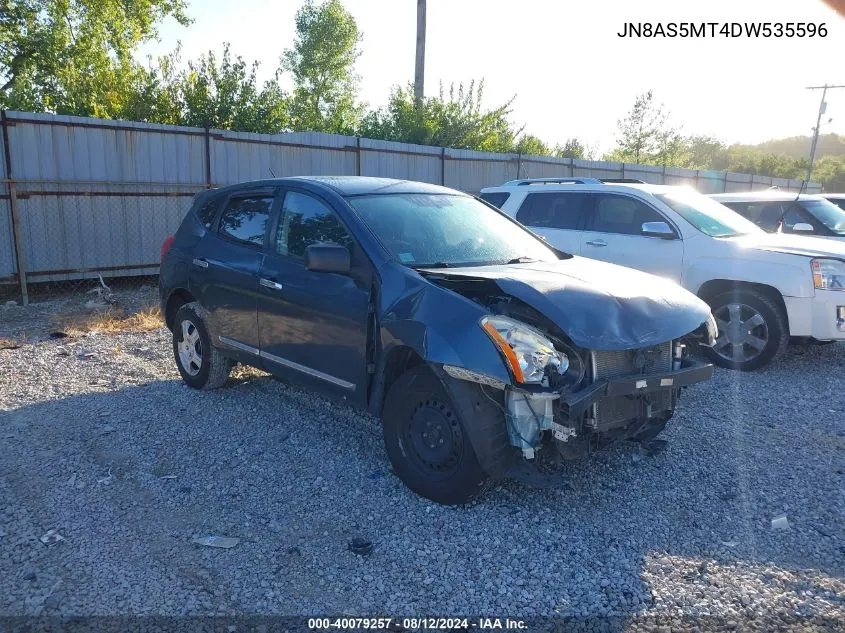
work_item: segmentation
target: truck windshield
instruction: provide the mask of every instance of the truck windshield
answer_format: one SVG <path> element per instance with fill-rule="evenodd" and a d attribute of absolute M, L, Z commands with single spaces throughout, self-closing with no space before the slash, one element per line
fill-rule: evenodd
<path fill-rule="evenodd" d="M 402 264 L 414 268 L 515 263 L 534 261 L 550 262 L 559 260 L 557 253 L 537 237 L 491 208 L 469 196 L 445 194 L 414 194 L 385 194 L 350 197 L 348 201 L 389 252 Z"/>
<path fill-rule="evenodd" d="M 808 199 L 801 201 L 802 206 L 811 214 L 829 229 L 837 235 L 845 235 L 845 211 L 834 204 L 824 199 Z"/>
<path fill-rule="evenodd" d="M 681 189 L 668 193 L 656 194 L 656 196 L 697 229 L 710 237 L 730 237 L 744 234 L 763 233 L 763 230 L 731 209 L 697 192 L 690 190 Z"/>

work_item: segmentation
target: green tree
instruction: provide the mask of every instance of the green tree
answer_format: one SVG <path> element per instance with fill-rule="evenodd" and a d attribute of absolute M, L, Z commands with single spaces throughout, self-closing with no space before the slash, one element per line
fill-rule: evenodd
<path fill-rule="evenodd" d="M 838 156 L 825 156 L 815 162 L 812 177 L 813 180 L 822 183 L 825 191 L 830 192 L 845 192 L 845 156 L 842 155 Z"/>
<path fill-rule="evenodd" d="M 624 118 L 617 121 L 618 130 L 617 147 L 608 157 L 609 160 L 646 164 L 666 164 L 678 151 L 679 147 L 677 130 L 669 124 L 669 115 L 663 110 L 663 106 L 655 102 L 653 91 L 649 90 L 645 93 L 638 95 L 632 108 Z"/>
<path fill-rule="evenodd" d="M 288 98 L 276 81 L 270 81 L 259 87 L 256 76 L 258 62 L 249 65 L 239 56 L 233 58 L 227 42 L 219 60 L 212 50 L 195 62 L 190 62 L 187 70 L 177 79 L 178 91 L 183 110 L 182 120 L 184 125 L 199 127 L 205 126 L 240 131 L 268 133 L 277 133 L 289 128 L 288 107 Z"/>
<path fill-rule="evenodd" d="M 552 155 L 552 151 L 550 149 L 539 137 L 528 134 L 523 134 L 516 143 L 514 150 L 525 155 L 548 156 Z"/>
<path fill-rule="evenodd" d="M 483 80 L 476 84 L 473 80 L 468 86 L 452 84 L 447 95 L 441 84 L 439 97 L 425 97 L 421 108 L 416 107 L 412 85 L 394 88 L 387 107 L 368 113 L 359 130 L 359 135 L 372 138 L 402 142 L 495 152 L 505 152 L 516 151 L 516 139 L 523 130 L 514 128 L 508 120 L 513 100 L 492 109 L 485 108 L 482 103 L 484 84 Z"/>
<path fill-rule="evenodd" d="M 339 0 L 329 0 L 317 6 L 312 0 L 307 0 L 296 14 L 296 38 L 292 49 L 285 50 L 282 56 L 280 70 L 289 72 L 293 75 L 294 88 L 290 112 L 292 125 L 295 130 L 310 130 L 337 133 L 352 133 L 359 123 L 363 110 L 356 102 L 359 77 L 354 72 L 354 65 L 360 54 L 359 46 L 362 38 L 354 18 L 343 6 Z"/>
<path fill-rule="evenodd" d="M 556 146 L 553 152 L 555 156 L 564 158 L 583 159 L 587 156 L 587 150 L 584 144 L 576 138 L 568 138 L 562 146 L 560 145 Z"/>
<path fill-rule="evenodd" d="M 185 0 L 7 0 L 0 1 L 0 106 L 23 110 L 112 117 L 126 109 L 138 82 L 143 80 L 143 72 L 132 56 L 138 45 L 157 36 L 157 24 L 170 15 L 182 24 L 188 24 Z"/>

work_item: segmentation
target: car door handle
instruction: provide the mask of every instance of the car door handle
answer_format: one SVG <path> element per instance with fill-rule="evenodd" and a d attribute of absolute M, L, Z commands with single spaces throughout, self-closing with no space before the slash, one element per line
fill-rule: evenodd
<path fill-rule="evenodd" d="M 265 278 L 260 278 L 259 282 L 261 286 L 276 290 L 282 290 L 283 288 L 282 284 Z"/>
<path fill-rule="evenodd" d="M 587 246 L 588 245 L 599 247 L 602 247 L 607 246 L 607 242 L 603 240 L 599 239 L 595 239 L 597 240 L 591 240 L 586 242 Z"/>
<path fill-rule="evenodd" d="M 205 259 L 198 258 L 194 258 L 192 263 L 196 266 L 203 268 L 208 268 L 209 264 Z"/>

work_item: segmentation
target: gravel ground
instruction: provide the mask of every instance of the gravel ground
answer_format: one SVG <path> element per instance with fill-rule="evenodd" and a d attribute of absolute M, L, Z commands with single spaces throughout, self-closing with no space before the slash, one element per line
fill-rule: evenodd
<path fill-rule="evenodd" d="M 626 616 L 618 628 L 668 631 L 660 617 L 695 616 L 733 625 L 754 617 L 789 623 L 822 616 L 832 628 L 845 624 L 845 344 L 793 349 L 777 364 L 752 375 L 718 370 L 712 384 L 690 387 L 664 437 L 670 441 L 663 454 L 641 458 L 626 444 L 570 466 L 571 487 L 543 492 L 514 483 L 502 483 L 471 507 L 443 508 L 413 495 L 390 471 L 376 419 L 253 372 L 243 372 L 220 391 L 196 393 L 181 384 L 171 354 L 167 330 L 143 334 L 91 335 L 77 339 L 31 341 L 0 354 L 0 615 L 104 614 L 504 615 Z M 241 542 L 232 549 L 202 547 L 191 539 L 209 535 L 236 537 Z M 358 558 L 346 546 L 356 535 L 374 541 L 373 554 Z M 53 528 L 65 539 L 45 545 L 38 539 Z M 771 520 L 785 513 L 788 528 L 772 529 Z"/>

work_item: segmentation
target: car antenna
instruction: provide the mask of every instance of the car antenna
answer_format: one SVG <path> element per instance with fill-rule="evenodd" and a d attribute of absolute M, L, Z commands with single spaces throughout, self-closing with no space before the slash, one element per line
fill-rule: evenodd
<path fill-rule="evenodd" d="M 795 198 L 794 203 L 798 202 L 803 191 L 807 183 L 806 179 L 802 179 L 802 183 L 798 193 Z"/>
<path fill-rule="evenodd" d="M 272 168 L 273 167 L 268 167 L 268 169 L 270 173 L 273 178 L 276 178 L 276 176 Z"/>

